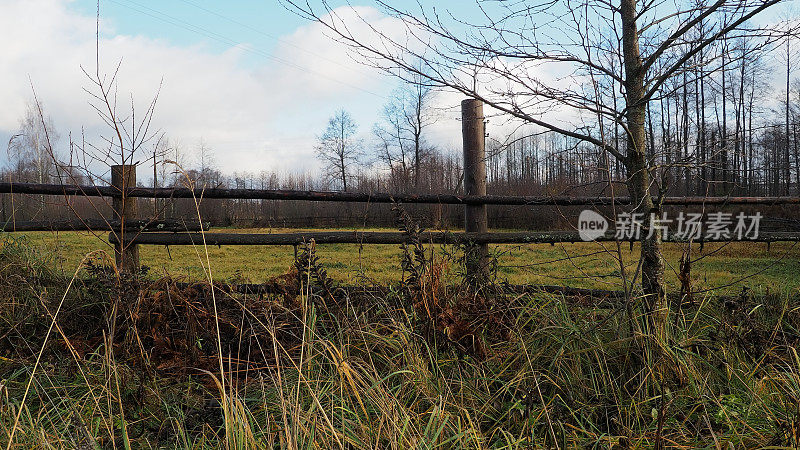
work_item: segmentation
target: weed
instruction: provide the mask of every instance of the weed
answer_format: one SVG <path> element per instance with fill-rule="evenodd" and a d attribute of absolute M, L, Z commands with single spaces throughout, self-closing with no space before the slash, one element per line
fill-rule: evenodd
<path fill-rule="evenodd" d="M 0 311 L 0 444 L 7 445 L 14 429 L 13 445 L 28 447 L 305 448 L 630 448 L 664 446 L 701 447 L 788 447 L 800 445 L 800 357 L 797 352 L 800 318 L 795 300 L 784 294 L 763 295 L 748 289 L 736 296 L 696 295 L 694 304 L 683 303 L 669 336 L 647 365 L 638 363 L 631 345 L 651 338 L 644 327 L 640 334 L 628 332 L 641 311 L 631 316 L 585 301 L 535 291 L 517 292 L 498 285 L 477 293 L 461 285 L 453 260 L 414 242 L 415 227 L 408 217 L 409 240 L 399 256 L 406 272 L 405 282 L 378 289 L 344 289 L 325 265 L 326 253 L 310 242 L 283 274 L 265 281 L 263 293 L 238 292 L 227 285 L 183 277 L 120 279 L 100 260 L 92 261 L 72 285 L 21 241 L 0 251 L 0 283 L 4 294 Z M 51 322 L 54 330 L 47 345 L 44 338 Z"/>

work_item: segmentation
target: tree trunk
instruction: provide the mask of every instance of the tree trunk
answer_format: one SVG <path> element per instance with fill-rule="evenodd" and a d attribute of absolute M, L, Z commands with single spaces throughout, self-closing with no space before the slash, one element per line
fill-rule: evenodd
<path fill-rule="evenodd" d="M 727 133 L 727 101 L 726 78 L 726 59 L 725 57 L 728 50 L 727 41 L 723 39 L 722 63 L 721 67 L 722 83 L 721 89 L 722 103 L 721 134 L 720 138 L 721 142 L 721 160 L 722 186 L 724 195 L 729 195 L 728 186 L 728 156 Z"/>
<path fill-rule="evenodd" d="M 645 120 L 646 116 L 646 105 L 643 70 L 639 47 L 639 36 L 636 21 L 636 0 L 622 0 L 620 9 L 623 32 L 623 52 L 625 68 L 626 120 L 628 129 L 626 163 L 628 173 L 627 184 L 633 203 L 633 212 L 642 213 L 645 220 L 641 236 L 642 286 L 656 334 L 663 335 L 663 328 L 667 321 L 666 296 L 664 277 L 664 263 L 661 250 L 661 237 L 658 232 L 648 237 L 650 225 L 648 220 L 651 212 L 657 213 L 658 209 L 652 200 L 649 187 L 651 179 L 645 150 L 646 142 Z"/>
<path fill-rule="evenodd" d="M 414 186 L 417 192 L 419 192 L 419 185 L 420 163 L 420 139 L 419 134 L 415 134 L 415 144 L 414 142 L 415 147 L 414 176 Z"/>
<path fill-rule="evenodd" d="M 747 192 L 748 195 L 752 195 L 754 190 L 755 174 L 755 169 L 754 171 L 755 163 L 753 149 L 753 108 L 755 84 L 755 79 L 753 82 L 749 99 L 748 118 L 749 121 L 748 126 L 749 129 L 748 134 L 748 157 Z"/>
<path fill-rule="evenodd" d="M 785 144 L 784 161 L 783 159 L 785 184 L 783 195 L 789 195 L 789 187 L 791 179 L 790 174 L 790 91 L 790 78 L 791 74 L 790 67 L 791 58 L 790 47 L 790 38 L 787 36 L 786 59 L 786 93 L 785 116 Z"/>
<path fill-rule="evenodd" d="M 343 154 L 340 158 L 340 173 L 343 186 L 343 189 L 346 193 L 348 190 L 347 181 L 346 166 Z"/>

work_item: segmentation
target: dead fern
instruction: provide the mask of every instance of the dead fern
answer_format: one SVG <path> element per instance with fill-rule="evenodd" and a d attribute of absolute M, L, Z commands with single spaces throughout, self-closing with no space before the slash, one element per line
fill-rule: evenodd
<path fill-rule="evenodd" d="M 329 277 L 327 271 L 316 252 L 316 242 L 312 239 L 311 241 L 302 245 L 295 264 L 301 285 L 310 279 L 309 292 L 312 296 L 317 295 L 324 300 L 329 300 L 337 304 L 342 296 L 342 290 L 334 280 Z M 316 294 L 314 287 L 318 289 L 319 294 Z"/>
<path fill-rule="evenodd" d="M 403 270 L 403 290 L 412 303 L 421 327 L 421 334 L 430 338 L 437 335 L 446 338 L 440 342 L 447 342 L 462 353 L 469 354 L 478 359 L 485 359 L 486 351 L 482 339 L 468 319 L 463 316 L 460 306 L 458 290 L 454 291 L 456 295 L 449 295 L 444 276 L 446 261 L 442 260 L 438 262 L 426 258 L 425 249 L 420 237 L 422 229 L 419 225 L 404 209 L 402 205 L 396 204 L 393 208 L 397 216 L 398 229 L 404 233 L 407 239 L 401 244 L 401 266 Z"/>
<path fill-rule="evenodd" d="M 395 204 L 392 208 L 396 215 L 396 220 L 399 231 L 403 232 L 406 238 L 400 246 L 402 252 L 401 257 L 402 281 L 403 285 L 414 293 L 418 293 L 422 288 L 422 279 L 427 269 L 428 265 L 423 244 L 420 238 L 420 234 L 423 230 L 419 225 L 405 210 L 401 204 Z"/>

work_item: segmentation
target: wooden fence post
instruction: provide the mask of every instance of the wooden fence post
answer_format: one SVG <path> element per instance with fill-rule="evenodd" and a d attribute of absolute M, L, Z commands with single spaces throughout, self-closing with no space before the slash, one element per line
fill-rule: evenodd
<path fill-rule="evenodd" d="M 483 109 L 483 101 L 475 99 L 466 99 L 461 102 L 464 167 L 464 186 L 466 195 L 486 195 L 485 131 Z M 466 266 L 467 276 L 474 285 L 478 286 L 488 279 L 488 243 L 469 245 L 466 255 Z M 468 204 L 465 208 L 465 232 L 488 232 L 487 208 L 485 204 L 476 205 Z"/>
<path fill-rule="evenodd" d="M 120 219 L 121 225 L 118 237 L 123 238 L 125 233 L 135 233 L 137 230 L 125 230 L 125 220 L 136 220 L 138 212 L 138 206 L 136 198 L 127 197 L 127 191 L 136 186 L 136 165 L 113 165 L 111 168 L 111 178 L 112 186 L 118 190 L 119 194 L 113 197 L 112 205 L 116 219 Z M 137 244 L 123 244 L 123 239 L 117 239 L 119 243 L 115 244 L 115 260 L 119 270 L 130 273 L 137 273 L 139 269 L 139 250 Z"/>

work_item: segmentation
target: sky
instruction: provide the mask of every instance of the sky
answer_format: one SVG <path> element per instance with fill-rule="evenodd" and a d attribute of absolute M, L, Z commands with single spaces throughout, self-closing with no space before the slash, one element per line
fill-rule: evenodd
<path fill-rule="evenodd" d="M 328 118 L 341 108 L 349 110 L 365 138 L 398 81 L 353 60 L 344 47 L 327 37 L 320 26 L 288 11 L 276 0 L 211 1 L 207 0 L 101 0 L 99 54 L 101 73 L 111 74 L 119 63 L 117 79 L 119 104 L 135 103 L 139 117 L 157 92 L 158 99 L 151 129 L 165 133 L 171 145 L 181 148 L 189 164 L 196 163 L 201 142 L 209 149 L 216 165 L 225 173 L 269 171 L 288 172 L 314 171 L 320 165 L 313 154 L 316 137 L 324 131 Z M 70 140 L 101 143 L 99 136 L 108 131 L 90 104 L 91 83 L 83 71 L 95 72 L 97 0 L 0 0 L 0 106 L 0 142 L 6 142 L 15 133 L 34 92 L 61 137 L 56 146 L 65 152 Z M 459 94 L 441 93 L 434 99 L 439 115 L 428 139 L 442 148 L 457 151 L 460 147 Z M 372 8 L 353 4 L 361 17 L 389 35 L 400 30 L 400 23 Z M 438 0 L 434 3 L 438 12 L 453 11 L 462 19 L 481 19 L 474 3 L 461 0 Z M 341 0 L 329 2 L 345 19 L 351 10 Z M 395 6 L 414 9 L 417 1 L 392 1 Z M 491 135 L 501 124 L 489 122 L 488 131 Z M 7 159 L 7 152 L 0 152 L 0 163 Z"/>
<path fill-rule="evenodd" d="M 139 0 L 101 0 L 99 55 L 101 73 L 112 74 L 118 63 L 118 96 L 129 104 L 132 98 L 141 114 L 157 92 L 158 96 L 152 128 L 163 131 L 172 145 L 181 147 L 191 164 L 201 143 L 210 149 L 216 165 L 226 173 L 267 170 L 298 172 L 318 168 L 313 148 L 329 117 L 342 107 L 352 114 L 362 134 L 367 134 L 398 81 L 352 60 L 345 48 L 325 36 L 320 25 L 308 21 L 283 8 L 277 1 Z M 4 42 L 0 62 L 0 141 L 5 143 L 18 127 L 27 106 L 35 94 L 61 137 L 56 146 L 65 151 L 71 134 L 73 140 L 94 139 L 106 129 L 89 103 L 91 83 L 83 71 L 95 72 L 97 1 L 86 0 L 0 0 L 0 38 Z M 456 120 L 459 98 L 450 97 L 442 100 L 452 107 L 435 125 L 431 139 L 445 148 L 460 145 L 460 123 Z M 385 30 L 399 25 L 371 8 L 356 6 L 363 17 Z M 457 1 L 441 2 L 439 8 L 457 5 Z"/>

